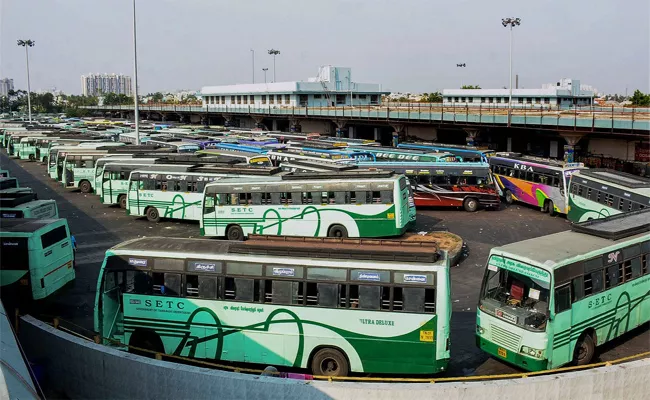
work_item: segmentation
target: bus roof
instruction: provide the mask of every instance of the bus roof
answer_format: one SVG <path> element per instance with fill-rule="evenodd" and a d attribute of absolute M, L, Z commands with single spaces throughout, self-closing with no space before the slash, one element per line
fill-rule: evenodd
<path fill-rule="evenodd" d="M 0 193 L 0 206 L 5 207 L 15 207 L 22 204 L 33 201 L 37 200 L 37 195 L 34 193 Z"/>
<path fill-rule="evenodd" d="M 647 223 L 650 218 L 650 209 L 629 213 L 619 214 L 608 218 L 589 221 L 578 224 L 574 224 L 571 230 L 509 244 L 504 246 L 493 248 L 491 253 L 506 256 L 514 256 L 521 260 L 528 260 L 545 270 L 552 271 L 569 263 L 574 262 L 576 257 L 583 256 L 595 251 L 610 248 L 615 248 L 626 242 L 644 237 L 649 238 L 650 227 Z"/>
<path fill-rule="evenodd" d="M 522 155 L 521 153 L 511 152 L 497 152 L 494 156 L 490 158 L 490 163 L 492 164 L 499 160 L 514 161 L 530 163 L 559 168 L 563 169 L 576 168 L 584 168 L 584 163 L 568 163 L 562 160 L 530 156 Z"/>
<path fill-rule="evenodd" d="M 243 163 L 242 164 L 228 165 L 197 164 L 191 165 L 157 165 L 145 166 L 141 169 L 134 170 L 134 173 L 142 174 L 151 173 L 163 173 L 167 172 L 172 173 L 201 174 L 211 173 L 216 174 L 251 175 L 274 175 L 282 171 L 277 167 L 263 167 L 253 166 Z"/>
<path fill-rule="evenodd" d="M 400 176 L 392 171 L 360 169 L 355 169 L 355 170 L 324 172 L 291 173 L 282 176 L 282 180 L 310 180 L 333 179 L 365 179 L 374 178 L 378 179 L 385 178 L 391 178 Z"/>
<path fill-rule="evenodd" d="M 609 183 L 616 184 L 630 189 L 643 188 L 650 188 L 650 179 L 631 174 L 610 169 L 604 169 L 601 168 L 597 169 L 587 169 L 579 171 L 574 175 L 582 175 Z"/>
<path fill-rule="evenodd" d="M 25 219 L 9 219 L 3 220 L 0 226 L 0 232 L 5 233 L 11 232 L 12 233 L 32 233 L 48 225 L 63 221 L 66 219 L 31 219 L 33 218 Z"/>
<path fill-rule="evenodd" d="M 110 249 L 114 251 L 153 251 L 165 253 L 180 252 L 191 254 L 195 257 L 198 254 L 217 255 L 230 254 L 277 256 L 296 258 L 318 258 L 363 261 L 399 261 L 419 263 L 434 263 L 442 257 L 435 242 L 407 241 L 396 240 L 293 237 L 269 235 L 249 235 L 249 239 L 243 242 L 235 241 L 155 237 L 145 237 L 121 243 Z"/>

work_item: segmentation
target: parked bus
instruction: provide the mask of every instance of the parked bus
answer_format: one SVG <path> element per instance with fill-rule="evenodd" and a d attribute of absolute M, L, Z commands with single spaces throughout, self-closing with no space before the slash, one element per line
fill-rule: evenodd
<path fill-rule="evenodd" d="M 0 177 L 9 177 L 10 175 L 9 171 L 4 169 L 0 169 Z"/>
<path fill-rule="evenodd" d="M 388 172 L 354 170 L 335 173 L 309 173 L 284 175 L 276 181 L 253 181 L 240 178 L 226 179 L 206 185 L 204 193 L 201 232 L 203 236 L 224 236 L 230 240 L 241 240 L 250 234 L 265 234 L 299 236 L 340 237 L 379 237 L 398 236 L 404 233 L 410 220 L 407 182 L 404 176 Z"/>
<path fill-rule="evenodd" d="M 650 208 L 650 179 L 618 171 L 606 169 L 586 169 L 576 172 L 571 176 L 569 188 L 567 219 L 573 222 L 579 222 L 606 217 L 617 214 L 646 208 Z"/>
<path fill-rule="evenodd" d="M 530 371 L 553 369 L 569 363 L 585 366 L 593 360 L 596 347 L 606 343 L 639 326 L 650 321 L 650 271 L 650 210 L 646 209 L 572 225 L 572 230 L 510 244 L 492 249 L 487 264 L 477 311 L 477 344 L 483 350 L 497 358 Z"/>
<path fill-rule="evenodd" d="M 305 155 L 318 156 L 328 159 L 349 158 L 359 162 L 368 161 L 376 161 L 376 157 L 374 153 L 352 149 L 345 147 L 335 146 L 334 144 L 326 142 L 311 141 L 297 142 L 289 142 L 290 147 L 280 151 L 294 152 Z"/>
<path fill-rule="evenodd" d="M 272 168 L 255 167 L 244 164 L 231 167 L 225 167 L 197 165 L 193 166 L 151 166 L 131 172 L 128 185 L 129 189 L 127 200 L 127 215 L 136 216 L 146 216 L 149 221 L 158 222 L 161 217 L 173 219 L 194 220 L 199 221 L 201 217 L 201 204 L 203 197 L 203 190 L 206 184 L 216 180 L 239 175 L 246 177 L 269 177 L 277 173 L 280 169 Z"/>
<path fill-rule="evenodd" d="M 421 150 L 442 152 L 446 152 L 455 155 L 459 162 L 488 162 L 489 158 L 495 155 L 497 151 L 482 147 L 432 143 L 421 142 L 407 143 L 399 143 L 397 147 L 399 148 Z"/>
<path fill-rule="evenodd" d="M 17 188 L 19 187 L 19 183 L 17 178 L 13 177 L 0 177 L 0 190 L 10 189 L 13 188 Z"/>
<path fill-rule="evenodd" d="M 476 212 L 479 208 L 498 209 L 500 202 L 496 185 L 491 174 L 489 164 L 483 163 L 461 163 L 455 162 L 451 163 L 385 162 L 359 163 L 359 167 L 366 168 L 376 168 L 395 171 L 408 177 L 413 191 L 415 206 L 462 207 L 469 212 Z"/>
<path fill-rule="evenodd" d="M 43 132 L 51 132 L 49 131 L 31 130 L 22 131 L 14 132 L 9 135 L 6 140 L 6 147 L 7 155 L 10 156 L 20 157 L 19 152 L 21 148 L 21 142 L 23 138 L 41 136 Z"/>
<path fill-rule="evenodd" d="M 147 158 L 135 158 L 122 161 L 114 160 L 112 164 L 108 158 L 106 163 L 102 165 L 100 173 L 100 180 L 97 187 L 96 193 L 99 192 L 102 204 L 109 205 L 114 205 L 119 204 L 121 208 L 127 209 L 127 195 L 130 173 L 135 170 L 140 169 L 145 169 L 155 164 L 156 168 L 163 168 L 167 165 L 173 165 L 177 167 L 190 167 L 200 162 L 211 162 L 210 166 L 218 163 L 211 157 L 193 157 L 183 156 L 176 154 L 178 157 L 167 157 L 155 159 Z M 235 159 L 228 159 L 220 157 L 218 164 L 222 166 L 229 166 L 234 167 L 239 161 Z"/>
<path fill-rule="evenodd" d="M 286 162 L 299 161 L 328 161 L 346 164 L 355 162 L 355 160 L 344 155 L 337 155 L 321 153 L 308 154 L 297 149 L 291 149 L 288 148 L 284 149 L 277 149 L 269 151 L 266 154 L 274 165 L 278 166 Z"/>
<path fill-rule="evenodd" d="M 285 161 L 278 165 L 283 171 L 296 173 L 313 172 L 329 172 L 333 173 L 358 169 L 357 164 L 352 164 L 340 163 L 327 160 L 317 159 L 298 159 L 300 160 Z"/>
<path fill-rule="evenodd" d="M 50 296 L 75 279 L 74 260 L 74 253 L 67 221 L 63 219 L 24 219 L 8 220 L 4 219 L 0 225 L 0 283 L 3 302 L 11 304 L 12 308 L 28 304 L 32 300 L 39 300 Z"/>
<path fill-rule="evenodd" d="M 161 147 L 174 149 L 178 153 L 193 153 L 202 149 L 198 144 L 193 143 L 189 143 L 182 140 L 175 138 L 171 137 L 169 138 L 158 138 L 147 141 L 147 145 L 155 145 Z"/>
<path fill-rule="evenodd" d="M 63 176 L 63 165 L 67 154 L 82 154 L 90 152 L 109 154 L 108 148 L 119 146 L 124 146 L 124 143 L 92 142 L 94 143 L 82 143 L 76 146 L 54 146 L 49 150 L 48 163 L 48 172 L 51 178 L 61 182 Z"/>
<path fill-rule="evenodd" d="M 100 158 L 95 161 L 93 192 L 95 195 L 102 196 L 104 177 L 104 166 L 109 163 L 135 165 L 149 165 L 154 163 L 157 158 L 147 155 L 147 157 L 141 158 L 135 158 L 134 155 L 117 156 Z M 125 182 L 129 180 L 127 175 Z"/>
<path fill-rule="evenodd" d="M 277 139 L 279 143 L 286 143 L 293 140 L 302 140 L 317 139 L 322 136 L 318 133 L 303 133 L 291 132 L 293 133 L 286 132 L 272 131 L 268 131 L 263 133 L 265 134 L 263 135 L 273 138 Z"/>
<path fill-rule="evenodd" d="M 318 141 L 321 141 L 333 143 L 336 146 L 348 146 L 352 145 L 371 146 L 381 146 L 381 143 L 376 141 L 367 139 L 347 138 L 341 138 L 325 136 L 322 136 L 317 138 Z"/>
<path fill-rule="evenodd" d="M 446 370 L 450 355 L 450 321 L 451 317 L 449 263 L 446 253 L 432 243 L 391 240 L 364 240 L 281 237 L 269 236 L 239 242 L 155 237 L 141 238 L 122 243 L 108 250 L 99 275 L 95 307 L 95 328 L 107 345 L 125 349 L 127 345 L 156 352 L 203 359 L 250 363 L 308 369 L 315 375 L 345 376 L 350 373 L 433 374 Z"/>
<path fill-rule="evenodd" d="M 17 192 L 19 193 L 0 193 L 0 218 L 6 219 L 15 218 L 36 218 L 40 219 L 55 218 L 59 218 L 57 205 L 55 200 L 38 200 L 36 193 Z"/>
<path fill-rule="evenodd" d="M 21 137 L 18 143 L 16 145 L 15 154 L 18 158 L 22 160 L 36 161 L 36 144 L 37 140 L 44 138 L 49 138 L 45 135 L 36 134 L 32 136 Z"/>
<path fill-rule="evenodd" d="M 516 201 L 540 207 L 543 212 L 547 212 L 551 215 L 558 213 L 567 214 L 566 197 L 570 176 L 577 171 L 585 168 L 583 163 L 566 163 L 562 161 L 546 159 L 536 157 L 524 156 L 518 153 L 498 153 L 489 159 L 489 161 L 495 179 L 506 203 L 511 204 Z"/>
<path fill-rule="evenodd" d="M 197 152 L 198 154 L 202 154 L 210 156 L 222 157 L 235 158 L 239 159 L 241 163 L 244 163 L 252 166 L 267 167 L 271 167 L 274 165 L 268 155 L 264 154 L 258 154 L 249 152 L 239 151 L 220 149 L 211 148 L 203 150 Z"/>
<path fill-rule="evenodd" d="M 441 152 L 423 151 L 407 149 L 400 149 L 391 147 L 369 146 L 364 146 L 352 145 L 347 148 L 354 150 L 371 153 L 375 156 L 377 161 L 390 161 L 413 162 L 456 162 L 457 160 L 456 156 L 447 152 Z"/>
<path fill-rule="evenodd" d="M 83 193 L 92 193 L 94 187 L 93 183 L 95 180 L 95 162 L 101 158 L 105 158 L 110 155 L 105 152 L 96 153 L 89 151 L 87 152 L 66 154 L 63 165 L 63 172 L 61 182 L 64 188 L 78 188 Z M 120 157 L 114 157 L 117 159 L 124 159 Z"/>

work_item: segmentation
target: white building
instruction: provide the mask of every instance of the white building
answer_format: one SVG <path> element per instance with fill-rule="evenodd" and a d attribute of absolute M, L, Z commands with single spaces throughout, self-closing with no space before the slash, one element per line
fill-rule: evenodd
<path fill-rule="evenodd" d="M 383 91 L 380 84 L 353 82 L 350 68 L 329 66 L 323 66 L 319 68 L 318 76 L 304 81 L 245 84 L 203 87 L 200 92 L 204 106 L 211 107 L 247 107 L 251 106 L 262 107 L 321 107 L 332 106 L 377 105 L 381 103 L 381 96 L 390 92 Z"/>
<path fill-rule="evenodd" d="M 0 96 L 7 96 L 9 91 L 10 91 L 14 90 L 14 86 L 13 79 L 5 78 L 4 79 L 0 79 Z"/>
<path fill-rule="evenodd" d="M 553 84 L 544 84 L 541 89 L 512 89 L 512 107 L 558 107 L 588 106 L 593 104 L 593 99 L 597 94 L 595 89 L 588 85 L 581 85 L 579 80 L 565 78 Z M 468 105 L 485 105 L 492 106 L 507 105 L 509 97 L 509 89 L 443 89 L 443 104 L 463 106 Z"/>
<path fill-rule="evenodd" d="M 82 94 L 86 96 L 96 96 L 108 93 L 123 94 L 128 96 L 132 96 L 132 89 L 131 78 L 132 77 L 120 74 L 91 74 L 81 76 Z"/>

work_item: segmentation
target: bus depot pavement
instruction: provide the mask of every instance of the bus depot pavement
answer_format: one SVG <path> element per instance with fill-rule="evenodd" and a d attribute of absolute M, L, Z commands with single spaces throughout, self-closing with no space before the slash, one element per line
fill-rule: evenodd
<path fill-rule="evenodd" d="M 569 229 L 569 224 L 564 217 L 551 217 L 534 208 L 516 204 L 507 207 L 503 204 L 500 211 L 479 211 L 471 214 L 461 210 L 418 209 L 416 232 L 446 229 L 462 237 L 467 246 L 459 265 L 452 267 L 451 280 L 453 314 L 452 319 L 452 352 L 448 376 L 497 374 L 519 372 L 517 369 L 490 358 L 476 347 L 474 339 L 476 306 L 485 263 L 489 252 L 492 247 L 541 236 Z M 47 176 L 45 167 L 37 163 L 9 159 L 3 151 L 0 155 L 0 166 L 19 179 L 20 186 L 31 187 L 38 195 L 39 199 L 53 199 L 57 201 L 60 216 L 67 219 L 78 246 L 77 257 L 77 275 L 75 285 L 43 306 L 43 315 L 58 316 L 87 329 L 92 329 L 94 299 L 97 282 L 97 275 L 106 250 L 119 242 L 143 236 L 200 237 L 198 222 L 164 220 L 159 223 L 152 223 L 143 218 L 129 217 L 119 206 L 103 206 L 96 195 L 67 190 Z M 608 361 L 650 350 L 650 331 L 647 324 L 600 348 L 597 361 Z"/>

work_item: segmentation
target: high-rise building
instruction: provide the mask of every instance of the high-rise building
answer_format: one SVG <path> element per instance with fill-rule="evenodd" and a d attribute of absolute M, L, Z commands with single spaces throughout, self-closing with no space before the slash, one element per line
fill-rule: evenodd
<path fill-rule="evenodd" d="M 4 79 L 0 79 L 0 96 L 7 96 L 9 91 L 10 91 L 14 90 L 14 86 L 13 79 L 5 78 Z"/>
<path fill-rule="evenodd" d="M 86 96 L 96 96 L 108 93 L 123 94 L 128 96 L 132 96 L 132 89 L 131 78 L 132 77 L 120 74 L 91 74 L 81 76 L 82 94 Z"/>

